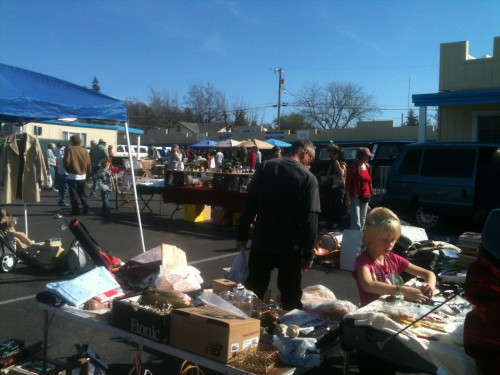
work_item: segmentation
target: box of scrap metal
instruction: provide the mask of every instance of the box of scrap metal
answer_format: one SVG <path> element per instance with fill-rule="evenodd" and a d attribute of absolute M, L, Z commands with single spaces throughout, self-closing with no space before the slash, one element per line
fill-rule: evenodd
<path fill-rule="evenodd" d="M 218 309 L 206 307 L 196 307 L 194 308 L 186 308 L 173 310 L 171 315 L 170 328 L 170 345 L 195 353 L 222 363 L 227 363 L 235 360 L 238 353 L 244 349 L 258 344 L 260 336 L 260 321 L 252 318 L 242 318 Z"/>
<path fill-rule="evenodd" d="M 142 293 L 113 300 L 112 313 L 112 324 L 117 327 L 157 342 L 168 342 L 169 338 L 170 315 L 173 308 L 191 306 L 189 297 L 180 292 L 172 291 L 161 291 L 154 289 L 149 289 Z"/>

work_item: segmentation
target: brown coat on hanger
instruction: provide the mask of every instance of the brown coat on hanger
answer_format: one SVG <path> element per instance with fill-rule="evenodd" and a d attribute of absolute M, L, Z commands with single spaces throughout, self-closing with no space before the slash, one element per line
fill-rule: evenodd
<path fill-rule="evenodd" d="M 3 190 L 0 195 L 0 203 L 10 204 L 20 200 L 24 203 L 34 203 L 40 201 L 40 195 L 39 182 L 42 180 L 47 180 L 47 173 L 44 160 L 43 152 L 37 138 L 25 133 L 18 133 L 10 135 L 6 139 L 0 157 L 0 180 L 3 184 Z M 18 148 L 22 146 L 21 142 L 25 142 L 24 152 Z"/>

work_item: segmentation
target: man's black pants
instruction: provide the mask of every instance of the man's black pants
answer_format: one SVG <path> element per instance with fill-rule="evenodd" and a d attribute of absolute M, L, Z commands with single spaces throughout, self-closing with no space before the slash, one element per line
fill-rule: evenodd
<path fill-rule="evenodd" d="M 255 251 L 251 251 L 249 257 L 249 276 L 245 284 L 246 288 L 252 291 L 262 300 L 269 284 L 272 270 L 278 268 L 277 286 L 281 294 L 282 307 L 286 310 L 301 309 L 303 304 L 300 301 L 302 295 L 301 282 L 302 272 L 301 268 L 302 264 L 301 259 L 299 255 L 281 255 L 260 253 Z"/>

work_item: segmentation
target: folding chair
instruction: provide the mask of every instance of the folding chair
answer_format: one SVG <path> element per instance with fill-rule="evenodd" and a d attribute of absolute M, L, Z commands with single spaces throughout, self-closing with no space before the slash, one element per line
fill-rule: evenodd
<path fill-rule="evenodd" d="M 120 179 L 115 176 L 113 177 L 115 193 L 115 208 L 118 212 L 122 208 L 129 208 L 135 211 L 135 206 L 133 200 L 134 196 L 132 176 L 125 176 Z"/>
<path fill-rule="evenodd" d="M 146 178 L 149 176 L 150 179 L 154 179 L 154 177 L 151 170 L 155 162 L 154 160 L 150 160 L 142 159 L 140 160 L 143 174 L 142 175 L 140 179 L 141 182 L 144 182 L 145 178 Z"/>

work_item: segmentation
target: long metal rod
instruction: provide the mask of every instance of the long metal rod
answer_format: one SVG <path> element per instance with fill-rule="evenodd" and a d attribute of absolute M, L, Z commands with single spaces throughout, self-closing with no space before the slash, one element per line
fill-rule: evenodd
<path fill-rule="evenodd" d="M 133 188 L 136 210 L 138 221 L 140 234 L 142 247 L 142 251 L 144 252 L 146 251 L 145 247 L 144 236 L 142 226 L 141 216 L 140 212 L 137 192 L 136 185 L 134 166 L 132 158 L 131 146 L 130 141 L 128 122 L 128 120 L 125 124 L 126 135 L 129 159 L 131 169 Z"/>
<path fill-rule="evenodd" d="M 411 323 L 382 341 L 377 342 L 377 346 L 381 349 L 392 339 L 403 332 L 407 329 L 415 324 L 431 313 L 439 308 L 449 301 L 454 298 L 458 295 L 464 291 L 462 289 L 454 293 L 444 301 L 427 312 Z"/>

